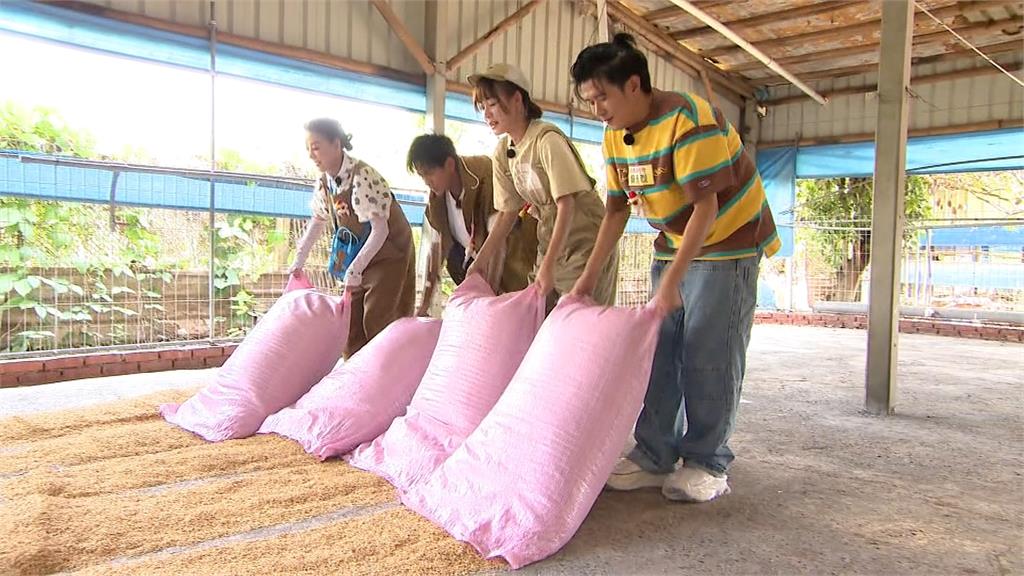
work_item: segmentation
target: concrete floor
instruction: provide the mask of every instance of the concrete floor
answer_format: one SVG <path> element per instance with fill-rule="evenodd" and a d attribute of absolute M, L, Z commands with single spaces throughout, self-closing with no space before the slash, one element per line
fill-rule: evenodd
<path fill-rule="evenodd" d="M 731 443 L 738 457 L 730 473 L 733 493 L 717 502 L 701 505 L 667 503 L 655 489 L 636 493 L 604 493 L 575 538 L 557 556 L 521 570 L 525 574 L 912 574 L 1024 574 L 1024 346 L 919 335 L 901 337 L 899 402 L 896 416 L 881 418 L 862 415 L 865 332 L 788 326 L 755 326 L 738 429 Z M 210 376 L 207 370 L 99 379 L 0 391 L 0 416 L 107 401 L 176 386 L 194 386 Z"/>

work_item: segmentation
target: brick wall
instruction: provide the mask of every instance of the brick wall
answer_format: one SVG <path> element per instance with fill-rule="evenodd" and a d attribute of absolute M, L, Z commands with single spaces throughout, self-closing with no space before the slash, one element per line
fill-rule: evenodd
<path fill-rule="evenodd" d="M 71 355 L 43 358 L 0 361 L 0 388 L 41 384 L 77 379 L 183 369 L 195 369 L 221 366 L 236 348 L 236 343 L 216 345 L 195 345 L 163 349 Z"/>
<path fill-rule="evenodd" d="M 964 323 L 922 318 L 902 318 L 899 323 L 900 333 L 914 333 L 1009 342 L 1024 342 L 1024 327 L 1003 325 Z M 839 314 L 780 312 L 766 312 L 758 311 L 755 315 L 755 323 L 829 327 L 834 328 L 867 329 L 867 316 L 858 314 Z"/>
<path fill-rule="evenodd" d="M 237 343 L 214 345 L 196 345 L 162 349 L 72 355 L 44 358 L 0 361 L 0 388 L 33 385 L 77 379 L 183 369 L 195 369 L 221 366 L 236 348 Z M 1024 327 L 977 324 L 908 318 L 900 320 L 900 332 L 1013 342 L 1024 342 Z M 865 315 L 774 312 L 758 311 L 755 316 L 755 323 L 858 329 L 867 329 L 867 319 Z"/>

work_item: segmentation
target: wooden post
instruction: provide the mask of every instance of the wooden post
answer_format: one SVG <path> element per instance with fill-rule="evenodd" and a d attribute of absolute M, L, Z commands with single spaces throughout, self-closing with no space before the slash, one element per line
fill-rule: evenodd
<path fill-rule="evenodd" d="M 914 10 L 912 0 L 888 0 L 882 4 L 881 57 L 879 68 L 879 95 L 872 218 L 871 265 L 866 380 L 866 409 L 870 414 L 889 415 L 894 413 L 897 387 L 897 364 L 899 305 L 898 282 L 905 210 L 904 206 L 906 149 L 908 133 L 910 66 Z"/>

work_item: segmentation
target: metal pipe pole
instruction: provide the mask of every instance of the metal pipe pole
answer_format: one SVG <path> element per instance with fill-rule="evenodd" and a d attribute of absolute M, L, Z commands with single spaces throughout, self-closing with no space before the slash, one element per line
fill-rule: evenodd
<path fill-rule="evenodd" d="M 215 18 L 215 1 L 211 0 L 209 4 L 209 20 L 210 70 L 210 165 L 209 188 L 209 218 L 210 240 L 208 291 L 208 312 L 209 316 L 208 327 L 209 332 L 208 339 L 211 344 L 214 340 L 215 330 L 215 275 L 216 255 L 215 200 L 216 146 L 216 107 L 216 66 L 217 26 Z"/>

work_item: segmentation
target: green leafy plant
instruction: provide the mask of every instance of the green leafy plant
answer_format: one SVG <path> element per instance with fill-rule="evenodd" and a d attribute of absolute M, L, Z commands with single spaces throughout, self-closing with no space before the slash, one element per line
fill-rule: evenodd
<path fill-rule="evenodd" d="M 798 182 L 797 204 L 794 210 L 798 222 L 802 224 L 798 237 L 808 248 L 810 257 L 824 267 L 832 277 L 832 284 L 819 296 L 825 300 L 860 301 L 861 279 L 870 262 L 871 237 L 870 226 L 872 214 L 873 183 L 871 178 L 834 178 L 817 180 L 802 180 Z M 927 182 L 923 176 L 908 176 L 906 184 L 905 209 L 909 223 L 929 217 L 931 210 Z M 916 239 L 918 232 L 913 226 L 905 226 L 904 242 Z"/>

